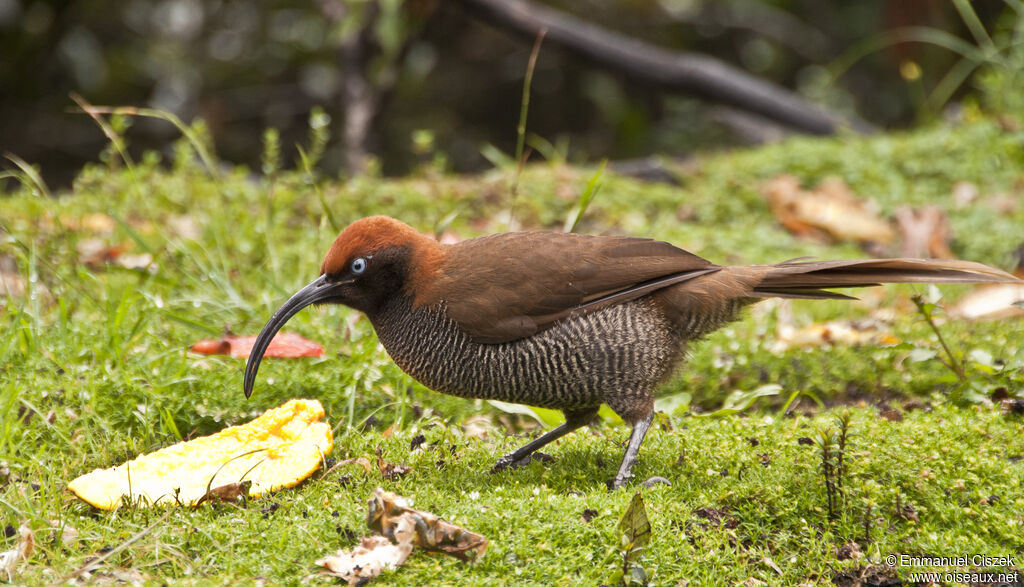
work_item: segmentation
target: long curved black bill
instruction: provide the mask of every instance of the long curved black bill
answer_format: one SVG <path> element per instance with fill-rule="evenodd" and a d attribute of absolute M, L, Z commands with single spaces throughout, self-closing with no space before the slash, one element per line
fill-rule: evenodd
<path fill-rule="evenodd" d="M 255 342 L 246 364 L 244 378 L 244 391 L 247 398 L 251 395 L 259 365 L 268 346 L 276 334 L 290 318 L 307 306 L 324 300 L 332 296 L 333 287 L 336 283 L 329 282 L 325 276 L 321 276 L 297 292 L 276 311 L 263 328 Z"/>

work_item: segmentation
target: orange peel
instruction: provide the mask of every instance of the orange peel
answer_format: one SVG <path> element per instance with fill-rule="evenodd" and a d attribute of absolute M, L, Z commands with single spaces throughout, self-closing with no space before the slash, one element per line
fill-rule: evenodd
<path fill-rule="evenodd" d="M 251 481 L 248 497 L 256 497 L 278 489 L 295 486 L 316 471 L 333 447 L 333 437 L 330 425 L 324 419 L 324 409 L 318 400 L 295 399 L 268 411 L 244 425 L 233 426 L 211 435 L 176 444 L 145 455 L 113 468 L 98 469 L 74 479 L 67 488 L 79 497 L 97 508 L 111 510 L 129 501 L 148 505 L 193 505 L 200 501 L 210 488 L 243 481 Z"/>

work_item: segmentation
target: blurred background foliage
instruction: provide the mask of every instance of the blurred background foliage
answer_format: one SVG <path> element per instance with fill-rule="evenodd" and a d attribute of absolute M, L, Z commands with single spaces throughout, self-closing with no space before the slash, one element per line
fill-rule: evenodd
<path fill-rule="evenodd" d="M 93 161 L 108 142 L 92 120 L 76 110 L 69 94 L 76 91 L 92 104 L 145 106 L 170 111 L 186 121 L 203 118 L 221 158 L 258 169 L 264 129 L 277 128 L 286 147 L 306 139 L 310 111 L 319 105 L 334 122 L 320 167 L 329 174 L 366 169 L 401 175 L 429 161 L 455 172 L 485 169 L 488 143 L 504 154 L 514 152 L 522 85 L 532 43 L 467 17 L 462 3 L 433 0 L 324 0 L 306 3 L 269 0 L 0 1 L 0 152 L 11 152 L 38 166 L 51 185 L 67 184 L 84 162 Z M 958 115 L 965 103 L 1009 114 L 1024 112 L 1022 9 L 1019 0 L 619 0 L 547 1 L 543 4 L 664 48 L 708 54 L 796 92 L 837 112 L 858 116 L 882 128 L 895 128 Z M 533 79 L 529 118 L 532 145 L 541 156 L 569 156 L 570 160 L 627 159 L 655 153 L 683 157 L 697 149 L 759 141 L 774 135 L 744 132 L 728 111 L 687 96 L 640 87 L 552 46 L 543 46 Z M 127 134 L 131 150 L 168 152 L 179 132 L 163 120 L 136 118 Z"/>

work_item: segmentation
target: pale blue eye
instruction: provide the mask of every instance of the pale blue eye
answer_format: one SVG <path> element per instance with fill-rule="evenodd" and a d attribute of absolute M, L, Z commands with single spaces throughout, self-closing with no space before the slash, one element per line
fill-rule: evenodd
<path fill-rule="evenodd" d="M 365 270 L 367 266 L 367 262 L 364 258 L 360 257 L 352 261 L 351 265 L 351 269 L 352 273 L 357 275 L 362 274 Z"/>

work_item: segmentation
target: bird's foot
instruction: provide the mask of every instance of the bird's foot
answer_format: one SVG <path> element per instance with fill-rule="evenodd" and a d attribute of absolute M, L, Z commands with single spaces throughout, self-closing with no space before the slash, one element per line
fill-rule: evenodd
<path fill-rule="evenodd" d="M 510 468 L 515 469 L 525 466 L 534 461 L 539 461 L 543 463 L 551 462 L 555 460 L 551 455 L 539 451 L 535 451 L 529 455 L 516 459 L 514 453 L 505 456 L 498 460 L 490 471 L 491 475 Z"/>
<path fill-rule="evenodd" d="M 500 472 L 508 468 L 513 464 L 514 460 L 513 455 L 506 455 L 499 459 L 489 472 L 491 474 L 495 474 Z"/>

